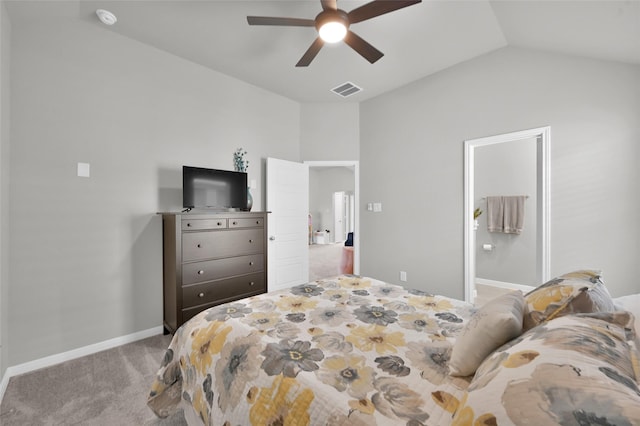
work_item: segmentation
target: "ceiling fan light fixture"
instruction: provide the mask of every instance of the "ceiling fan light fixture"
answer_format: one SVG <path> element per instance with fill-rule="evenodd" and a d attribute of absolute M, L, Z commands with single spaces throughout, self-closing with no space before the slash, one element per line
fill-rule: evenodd
<path fill-rule="evenodd" d="M 320 13 L 316 18 L 316 26 L 319 36 L 324 42 L 331 43 L 335 43 L 343 40 L 347 33 L 349 22 L 346 12 L 339 9 L 337 10 L 326 10 Z"/>
<path fill-rule="evenodd" d="M 343 40 L 347 32 L 347 28 L 345 26 L 342 22 L 331 21 L 322 25 L 319 30 L 319 35 L 322 40 L 328 43 L 335 43 Z"/>

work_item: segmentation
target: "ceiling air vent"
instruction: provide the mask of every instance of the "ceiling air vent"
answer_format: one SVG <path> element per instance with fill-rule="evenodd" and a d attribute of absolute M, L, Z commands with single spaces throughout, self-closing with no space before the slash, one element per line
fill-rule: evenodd
<path fill-rule="evenodd" d="M 359 92 L 363 89 L 350 82 L 346 82 L 330 90 L 333 92 L 342 97 L 347 97 Z"/>

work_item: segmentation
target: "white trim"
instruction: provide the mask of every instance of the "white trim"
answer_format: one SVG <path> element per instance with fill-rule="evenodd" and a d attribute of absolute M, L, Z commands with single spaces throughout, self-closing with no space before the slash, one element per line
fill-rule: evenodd
<path fill-rule="evenodd" d="M 303 163 L 308 165 L 310 167 L 354 167 L 354 202 L 355 206 L 354 231 L 354 274 L 358 275 L 360 272 L 360 189 L 359 166 L 359 161 L 343 160 L 341 161 L 304 161 Z"/>
<path fill-rule="evenodd" d="M 473 303 L 477 292 L 475 288 L 475 258 L 472 251 L 469 248 L 475 247 L 475 238 L 473 214 L 468 213 L 474 211 L 474 150 L 471 141 L 465 141 L 464 146 L 464 243 L 464 300 Z"/>
<path fill-rule="evenodd" d="M 474 149 L 478 147 L 527 139 L 535 137 L 538 139 L 538 153 L 541 163 L 538 167 L 538 171 L 541 182 L 538 189 L 538 198 L 540 207 L 539 220 L 539 246 L 541 251 L 540 262 L 536 267 L 541 276 L 540 281 L 545 282 L 549 279 L 550 271 L 550 126 L 526 130 L 464 141 L 464 296 L 465 300 L 473 303 L 475 291 L 475 234 L 473 230 L 474 222 L 473 218 L 475 190 L 474 185 Z"/>
<path fill-rule="evenodd" d="M 13 366 L 7 368 L 0 384 L 0 403 L 3 398 L 11 377 L 16 376 L 82 357 L 127 344 L 163 333 L 163 326 L 159 326 L 127 335 L 118 337 L 61 353 L 49 356 Z"/>
<path fill-rule="evenodd" d="M 477 284 L 491 286 L 505 289 L 516 290 L 520 290 L 525 293 L 527 293 L 536 288 L 536 287 L 525 285 L 498 281 L 480 278 L 476 278 L 475 282 Z"/>

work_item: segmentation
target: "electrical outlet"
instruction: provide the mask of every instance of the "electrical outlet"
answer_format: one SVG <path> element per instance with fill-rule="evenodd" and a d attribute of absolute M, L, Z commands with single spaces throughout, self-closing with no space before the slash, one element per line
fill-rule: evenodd
<path fill-rule="evenodd" d="M 400 281 L 405 282 L 407 281 L 407 275 L 406 271 L 400 271 Z"/>

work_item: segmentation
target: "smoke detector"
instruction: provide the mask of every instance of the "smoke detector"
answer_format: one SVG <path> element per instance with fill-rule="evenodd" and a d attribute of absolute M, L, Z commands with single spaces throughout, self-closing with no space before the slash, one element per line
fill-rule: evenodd
<path fill-rule="evenodd" d="M 106 25 L 110 25 L 109 26 L 113 25 L 117 22 L 117 18 L 112 12 L 102 9 L 98 9 L 97 11 L 96 9 L 96 14 L 101 22 Z"/>

